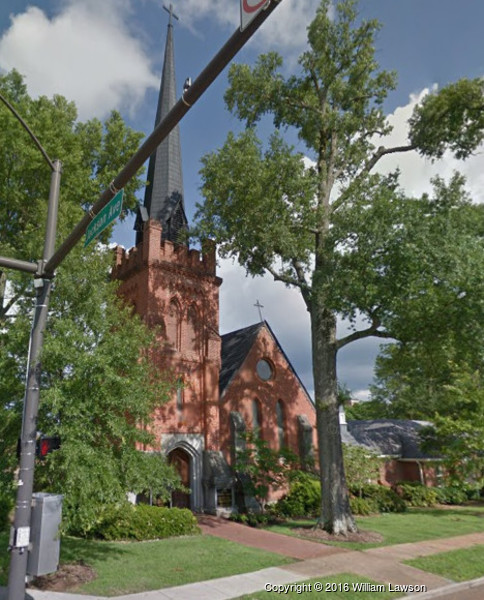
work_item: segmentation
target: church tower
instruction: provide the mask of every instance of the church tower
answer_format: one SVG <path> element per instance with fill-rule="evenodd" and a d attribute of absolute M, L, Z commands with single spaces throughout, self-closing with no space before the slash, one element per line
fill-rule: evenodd
<path fill-rule="evenodd" d="M 216 276 L 215 246 L 208 243 L 203 252 L 190 248 L 183 234 L 187 228 L 183 188 L 180 136 L 178 125 L 150 157 L 147 184 L 143 205 L 139 209 L 135 224 L 136 246 L 127 251 L 120 247 L 116 249 L 114 277 L 121 281 L 119 293 L 130 302 L 148 325 L 159 330 L 159 350 L 154 359 L 158 368 L 166 372 L 169 379 L 175 383 L 171 401 L 159 407 L 153 417 L 152 430 L 157 438 L 153 450 L 163 452 L 177 468 L 185 485 L 191 489 L 191 494 L 173 494 L 173 505 L 190 508 L 197 511 L 206 508 L 208 491 L 203 469 L 220 450 L 219 395 L 220 352 L 221 343 L 219 333 L 219 287 L 222 280 Z M 161 121 L 176 103 L 176 89 L 173 32 L 173 19 L 177 19 L 170 4 L 163 69 L 155 125 Z"/>

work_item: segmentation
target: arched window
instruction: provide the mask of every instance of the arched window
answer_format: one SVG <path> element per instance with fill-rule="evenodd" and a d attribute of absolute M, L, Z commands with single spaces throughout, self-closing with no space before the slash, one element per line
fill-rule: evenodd
<path fill-rule="evenodd" d="M 177 379 L 176 386 L 176 404 L 178 415 L 181 416 L 183 411 L 184 397 L 183 391 L 184 385 L 183 379 L 181 377 Z"/>
<path fill-rule="evenodd" d="M 181 338 L 181 310 L 178 302 L 174 299 L 172 299 L 169 304 L 166 320 L 166 333 L 168 342 L 177 350 L 180 350 Z"/>
<path fill-rule="evenodd" d="M 187 316 L 187 343 L 188 345 L 187 350 L 193 351 L 197 352 L 200 351 L 199 334 L 199 325 L 198 312 L 195 306 L 191 305 L 188 309 Z"/>
<path fill-rule="evenodd" d="M 286 445 L 285 434 L 285 418 L 283 402 L 280 399 L 276 404 L 276 415 L 278 435 L 278 443 L 280 449 Z"/>
<path fill-rule="evenodd" d="M 255 434 L 261 436 L 262 420 L 261 409 L 259 401 L 256 399 L 252 399 L 252 428 Z"/>

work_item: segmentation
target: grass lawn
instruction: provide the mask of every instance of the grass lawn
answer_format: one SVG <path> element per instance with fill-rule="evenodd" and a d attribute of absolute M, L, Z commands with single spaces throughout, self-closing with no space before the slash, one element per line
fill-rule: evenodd
<path fill-rule="evenodd" d="M 463 549 L 455 550 L 430 556 L 422 557 L 405 561 L 405 563 L 415 567 L 450 579 L 456 581 L 464 581 L 478 578 L 484 576 L 484 544 Z"/>
<path fill-rule="evenodd" d="M 378 585 L 377 583 L 364 577 L 351 574 L 340 574 L 334 576 L 312 579 L 292 585 L 298 586 L 287 592 L 265 591 L 242 596 L 237 600 L 270 600 L 283 597 L 292 600 L 312 600 L 325 594 L 330 593 L 331 600 L 374 600 L 376 597 L 379 600 L 385 600 L 391 598 L 400 598 L 403 594 L 394 592 L 384 591 L 380 591 L 381 588 L 368 588 L 368 591 L 364 591 L 365 584 L 374 585 Z M 302 587 L 304 583 L 308 587 Z"/>
<path fill-rule="evenodd" d="M 413 508 L 404 513 L 390 513 L 374 516 L 357 518 L 358 527 L 362 530 L 374 531 L 380 533 L 383 537 L 383 541 L 379 543 L 337 542 L 324 542 L 353 549 L 364 549 L 373 547 L 449 537 L 484 531 L 484 505 L 443 508 Z M 294 535 L 293 528 L 298 527 L 313 527 L 314 521 L 290 521 L 285 524 L 270 526 L 269 530 L 290 535 Z"/>
<path fill-rule="evenodd" d="M 158 541 L 123 543 L 100 542 L 70 538 L 63 538 L 61 544 L 61 562 L 65 563 L 83 561 L 93 567 L 97 573 L 97 579 L 82 586 L 77 591 L 95 595 L 114 596 L 156 589 L 258 570 L 268 567 L 291 563 L 294 559 L 237 544 L 223 539 L 202 535 L 167 539 Z M 5 585 L 7 578 L 7 557 L 2 554 L 7 544 L 7 537 L 2 535 L 0 539 L 0 569 L 3 564 L 3 571 L 0 575 L 0 585 Z"/>

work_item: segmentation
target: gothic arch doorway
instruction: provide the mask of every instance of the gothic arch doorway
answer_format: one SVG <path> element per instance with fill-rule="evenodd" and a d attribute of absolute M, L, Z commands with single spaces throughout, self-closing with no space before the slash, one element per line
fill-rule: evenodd
<path fill-rule="evenodd" d="M 190 483 L 191 459 L 189 454 L 183 448 L 176 448 L 168 454 L 168 460 L 169 464 L 173 465 L 180 477 L 183 486 L 190 489 L 191 487 Z M 171 505 L 178 508 L 190 508 L 190 494 L 176 490 L 172 492 Z"/>

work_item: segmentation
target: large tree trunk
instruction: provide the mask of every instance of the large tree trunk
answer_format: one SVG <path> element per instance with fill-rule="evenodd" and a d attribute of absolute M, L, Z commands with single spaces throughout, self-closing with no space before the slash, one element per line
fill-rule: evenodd
<path fill-rule="evenodd" d="M 318 299 L 313 297 L 311 310 L 312 348 L 317 423 L 317 429 L 322 492 L 321 514 L 319 523 L 328 533 L 345 535 L 349 532 L 358 531 L 351 512 L 344 468 L 340 427 L 337 388 L 336 357 L 336 316 L 323 306 L 319 306 Z"/>

